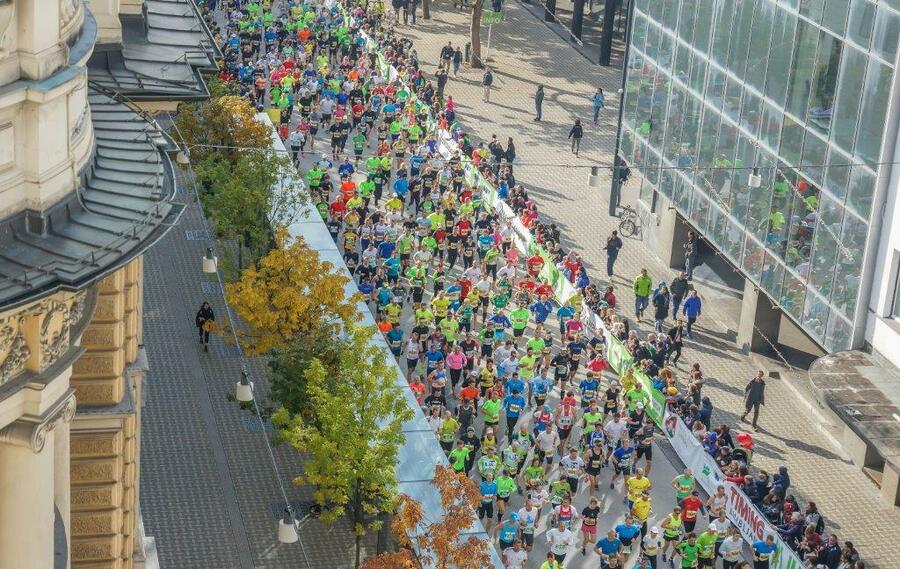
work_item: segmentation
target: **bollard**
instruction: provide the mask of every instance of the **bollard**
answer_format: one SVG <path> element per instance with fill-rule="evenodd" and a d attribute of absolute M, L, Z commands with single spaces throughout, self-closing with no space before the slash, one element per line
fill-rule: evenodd
<path fill-rule="evenodd" d="M 588 182 L 589 187 L 597 187 L 599 184 L 599 167 L 595 166 L 591 166 L 589 175 Z"/>

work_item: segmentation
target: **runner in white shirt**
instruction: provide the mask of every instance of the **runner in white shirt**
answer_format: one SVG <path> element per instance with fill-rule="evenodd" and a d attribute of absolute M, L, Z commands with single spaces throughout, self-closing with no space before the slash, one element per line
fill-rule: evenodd
<path fill-rule="evenodd" d="M 510 261 L 503 267 L 499 269 L 497 275 L 498 279 L 505 278 L 511 282 L 515 281 L 516 272 L 516 268 L 514 263 Z"/>
<path fill-rule="evenodd" d="M 473 282 L 479 281 L 482 273 L 480 268 L 478 264 L 474 264 L 463 272 L 463 276 Z"/>
<path fill-rule="evenodd" d="M 709 521 L 711 522 L 717 518 L 718 518 L 720 512 L 724 512 L 727 502 L 727 497 L 725 493 L 725 488 L 723 485 L 719 485 L 715 494 L 711 495 L 706 502 L 706 507 L 709 514 Z"/>
<path fill-rule="evenodd" d="M 650 529 L 648 534 L 641 540 L 641 551 L 643 555 L 651 560 L 652 567 L 656 567 L 658 553 L 662 546 L 662 538 L 660 537 L 658 528 L 655 526 Z"/>
<path fill-rule="evenodd" d="M 562 564 L 564 561 L 569 548 L 575 543 L 575 536 L 573 532 L 565 526 L 565 522 L 559 522 L 557 526 L 551 529 L 547 533 L 547 542 L 550 547 L 550 551 L 554 554 L 556 561 Z"/>
<path fill-rule="evenodd" d="M 542 454 L 547 464 L 551 464 L 556 450 L 560 440 L 556 430 L 555 426 L 551 424 L 535 438 L 535 443 L 536 447 Z"/>
<path fill-rule="evenodd" d="M 521 536 L 526 550 L 531 551 L 533 544 L 534 535 L 538 518 L 540 514 L 540 504 L 536 504 L 529 499 L 525 501 L 525 505 L 517 513 L 520 525 Z"/>
<path fill-rule="evenodd" d="M 610 457 L 621 439 L 627 427 L 626 423 L 622 421 L 620 415 L 617 413 L 613 415 L 611 420 L 607 422 L 604 428 L 607 438 L 607 448 L 606 461 L 608 462 Z"/>
<path fill-rule="evenodd" d="M 507 548 L 503 553 L 504 564 L 506 569 L 525 569 L 526 565 L 528 552 L 522 547 L 521 541 L 517 540 L 514 543 L 513 547 Z"/>
<path fill-rule="evenodd" d="M 721 545 L 727 538 L 730 532 L 732 525 L 732 523 L 727 519 L 724 508 L 719 511 L 719 515 L 709 523 L 709 528 L 717 532 L 718 535 L 715 552 L 717 556 Z"/>
<path fill-rule="evenodd" d="M 743 560 L 743 542 L 737 529 L 733 527 L 729 531 L 729 536 L 719 547 L 719 555 L 723 560 L 723 569 L 733 569 L 739 562 Z"/>

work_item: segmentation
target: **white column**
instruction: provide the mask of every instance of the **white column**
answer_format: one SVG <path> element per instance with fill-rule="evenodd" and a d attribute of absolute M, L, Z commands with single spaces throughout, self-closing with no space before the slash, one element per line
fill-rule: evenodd
<path fill-rule="evenodd" d="M 57 423 L 53 432 L 54 444 L 54 497 L 55 505 L 60 513 L 65 529 L 67 551 L 66 555 L 67 563 L 66 567 L 70 567 L 71 563 L 70 547 L 71 543 L 71 531 L 70 512 L 71 508 L 70 495 L 70 422 L 61 418 Z"/>
<path fill-rule="evenodd" d="M 45 431 L 29 438 L 32 444 L 24 444 L 8 438 L 0 444 L 0 532 L 0 568 L 28 567 L 35 569 L 52 569 L 54 564 L 53 538 L 54 532 L 54 464 L 55 446 L 53 433 Z M 41 427 L 26 425 L 23 429 L 41 429 Z"/>

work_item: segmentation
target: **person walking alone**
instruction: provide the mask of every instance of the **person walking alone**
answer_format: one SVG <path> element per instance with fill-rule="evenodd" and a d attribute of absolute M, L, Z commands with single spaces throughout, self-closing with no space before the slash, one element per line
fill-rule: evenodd
<path fill-rule="evenodd" d="M 696 264 L 698 252 L 697 249 L 697 238 L 695 233 L 691 230 L 687 233 L 687 240 L 683 245 L 685 257 L 685 270 L 688 281 L 691 281 L 693 277 L 693 271 Z"/>
<path fill-rule="evenodd" d="M 461 65 L 463 55 L 461 49 L 457 46 L 452 56 L 453 74 L 454 78 L 458 76 L 459 69 Z"/>
<path fill-rule="evenodd" d="M 579 153 L 581 140 L 583 137 L 584 132 L 579 118 L 575 120 L 574 124 L 569 131 L 568 138 L 572 140 L 571 146 L 571 150 L 577 157 Z"/>
<path fill-rule="evenodd" d="M 682 309 L 684 315 L 687 319 L 687 323 L 686 330 L 688 338 L 693 339 L 692 331 L 692 327 L 701 314 L 702 307 L 702 303 L 696 290 L 692 290 L 685 301 Z"/>
<path fill-rule="evenodd" d="M 493 75 L 490 67 L 487 67 L 483 76 L 482 82 L 483 92 L 483 102 L 490 102 L 490 94 L 491 88 L 493 81 Z"/>
<path fill-rule="evenodd" d="M 599 116 L 600 112 L 604 106 L 605 98 L 602 88 L 598 87 L 596 92 L 592 95 L 593 117 L 593 121 L 595 125 L 599 123 Z"/>
<path fill-rule="evenodd" d="M 208 302 L 203 302 L 195 318 L 195 324 L 198 329 L 200 340 L 200 344 L 204 346 L 204 351 L 208 351 L 208 347 L 210 332 L 214 328 L 215 316 L 213 310 Z"/>
<path fill-rule="evenodd" d="M 539 84 L 536 91 L 534 98 L 536 115 L 534 121 L 540 122 L 542 117 L 542 106 L 544 98 L 544 86 L 541 84 Z"/>
<path fill-rule="evenodd" d="M 617 231 L 613 231 L 609 238 L 608 236 L 606 245 L 604 249 L 607 255 L 607 276 L 611 278 L 614 273 L 614 265 L 620 250 L 624 244 L 618 235 Z"/>
<path fill-rule="evenodd" d="M 647 307 L 649 303 L 649 297 L 653 286 L 651 277 L 650 279 L 647 269 L 641 269 L 641 273 L 634 279 L 633 290 L 635 297 L 635 317 L 639 322 L 643 316 L 644 311 Z"/>
<path fill-rule="evenodd" d="M 744 399 L 745 411 L 741 416 L 741 420 L 745 421 L 748 414 L 753 410 L 753 416 L 752 425 L 755 430 L 759 431 L 758 420 L 760 406 L 765 404 L 765 387 L 764 372 L 760 369 L 756 375 L 746 386 L 744 391 L 745 395 Z"/>

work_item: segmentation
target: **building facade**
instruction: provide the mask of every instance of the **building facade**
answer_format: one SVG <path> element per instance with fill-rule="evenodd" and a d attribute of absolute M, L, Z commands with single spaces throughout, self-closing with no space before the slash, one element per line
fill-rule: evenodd
<path fill-rule="evenodd" d="M 897 135 L 896 59 L 900 26 L 900 2 L 860 0 L 633 0 L 633 21 L 624 89 L 620 155 L 641 177 L 640 200 L 645 208 L 664 213 L 670 206 L 687 226 L 692 227 L 747 279 L 749 292 L 758 290 L 824 350 L 831 352 L 864 346 L 876 265 L 883 260 L 879 244 L 890 189 Z M 882 300 L 894 293 L 880 292 Z"/>
<path fill-rule="evenodd" d="M 189 71 L 172 72 L 178 86 L 199 97 L 206 93 L 197 68 L 214 64 L 210 33 L 189 0 L 0 0 L 0 567 L 39 569 L 81 567 L 118 569 L 154 565 L 144 555 L 145 540 L 140 519 L 140 407 L 147 368 L 142 337 L 142 254 L 176 222 L 184 206 L 175 202 L 175 178 L 169 155 L 177 148 L 144 109 L 136 106 L 101 72 L 94 78 L 95 50 L 143 55 L 127 46 L 138 43 L 157 57 L 131 76 L 152 86 L 151 71 L 162 67 L 175 49 L 181 49 Z M 169 28 L 167 34 L 148 39 L 154 27 L 142 24 L 148 17 Z M 142 62 L 122 56 L 122 73 Z M 178 90 L 172 87 L 162 97 L 177 98 Z M 165 49 L 153 50 L 153 40 L 167 43 Z"/>

